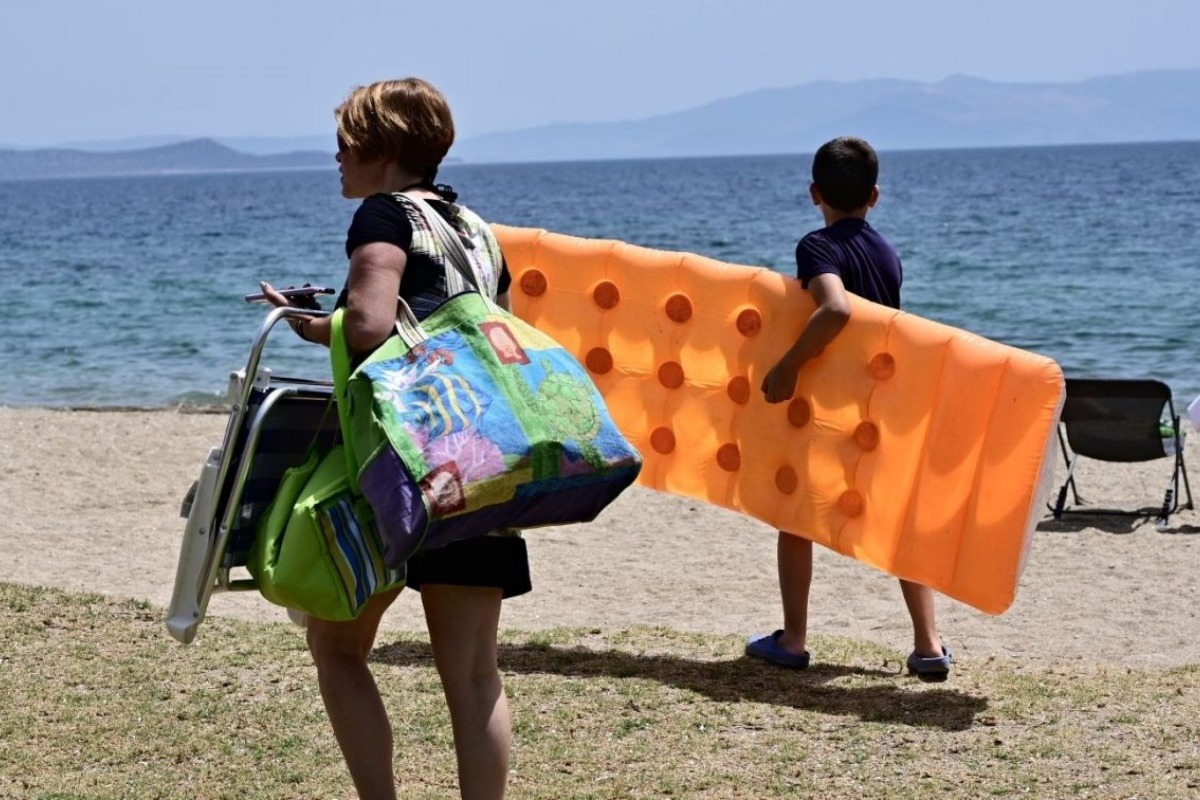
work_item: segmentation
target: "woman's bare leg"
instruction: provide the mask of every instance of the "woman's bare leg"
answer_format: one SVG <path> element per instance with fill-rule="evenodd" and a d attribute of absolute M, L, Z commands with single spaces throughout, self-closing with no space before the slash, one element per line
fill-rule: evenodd
<path fill-rule="evenodd" d="M 511 725 L 508 706 L 497 664 L 497 638 L 502 596 L 501 588 L 427 584 L 422 585 L 421 592 L 435 663 L 441 679 L 452 722 L 462 800 L 499 800 L 505 793 L 511 744 Z"/>
<path fill-rule="evenodd" d="M 393 734 L 384 704 L 368 662 L 382 615 L 400 592 L 396 589 L 372 597 L 358 618 L 352 621 L 332 622 L 309 618 L 306 626 L 309 649 L 317 668 L 319 686 L 327 714 L 361 800 L 394 800 L 396 796 L 393 768 Z"/>

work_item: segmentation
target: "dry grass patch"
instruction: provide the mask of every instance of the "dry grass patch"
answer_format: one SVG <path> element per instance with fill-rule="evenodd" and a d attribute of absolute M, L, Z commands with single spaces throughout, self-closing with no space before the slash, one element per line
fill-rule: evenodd
<path fill-rule="evenodd" d="M 595 629 L 505 634 L 500 655 L 514 716 L 515 746 L 510 796 L 517 798 L 854 798 L 1028 796 L 1034 797 L 1179 798 L 1200 795 L 1200 665 L 1161 672 L 1056 670 L 1053 664 L 999 660 L 959 664 L 948 684 L 923 684 L 900 673 L 902 654 L 846 639 L 817 638 L 822 663 L 800 674 L 743 659 L 741 639 L 650 629 L 615 631 Z M 196 643 L 184 649 L 165 634 L 162 609 L 131 601 L 0 583 L 0 798 L 350 798 L 354 794 L 326 722 L 302 636 L 291 626 L 207 620 Z M 373 663 L 393 715 L 402 796 L 418 799 L 456 797 L 450 731 L 426 639 L 415 635 L 384 635 Z"/>

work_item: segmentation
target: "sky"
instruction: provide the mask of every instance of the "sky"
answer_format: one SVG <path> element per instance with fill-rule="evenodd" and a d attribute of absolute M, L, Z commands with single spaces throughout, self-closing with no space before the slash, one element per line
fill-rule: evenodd
<path fill-rule="evenodd" d="M 861 0 L 842 3 L 799 0 L 536 0 L 411 2 L 400 0 L 198 0 L 6 0 L 0 14 L 0 145 L 45 146 L 71 142 L 168 135 L 231 137 L 332 135 L 332 110 L 355 85 L 414 74 L 435 83 L 450 99 L 460 138 L 560 122 L 618 121 L 674 112 L 749 91 L 827 80 L 890 78 L 934 82 L 959 73 L 1001 82 L 1073 82 L 1097 76 L 1152 69 L 1200 68 L 1200 3 L 1195 0 L 1017 0 L 983 3 L 960 0 Z"/>

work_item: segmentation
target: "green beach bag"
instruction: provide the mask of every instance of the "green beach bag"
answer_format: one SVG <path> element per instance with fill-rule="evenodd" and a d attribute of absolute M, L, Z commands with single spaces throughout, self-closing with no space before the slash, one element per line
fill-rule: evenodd
<path fill-rule="evenodd" d="M 323 454 L 314 446 L 304 463 L 285 472 L 276 495 L 260 521 L 246 565 L 263 597 L 272 602 L 328 621 L 354 620 L 374 593 L 404 585 L 404 566 L 392 570 L 384 565 L 380 540 L 368 503 L 350 490 L 345 449 L 340 444 Z"/>

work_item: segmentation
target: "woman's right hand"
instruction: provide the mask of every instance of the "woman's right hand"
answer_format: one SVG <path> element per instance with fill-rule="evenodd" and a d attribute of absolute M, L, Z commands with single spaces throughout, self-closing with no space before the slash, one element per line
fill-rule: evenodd
<path fill-rule="evenodd" d="M 308 294 L 295 295 L 289 298 L 267 282 L 260 280 L 260 287 L 266 300 L 276 307 L 284 307 L 289 306 L 311 310 L 320 310 L 321 308 L 314 295 Z M 305 283 L 300 289 L 311 287 L 311 283 Z M 298 288 L 289 286 L 284 291 Z M 319 290 L 325 292 L 329 290 Z"/>
<path fill-rule="evenodd" d="M 304 296 L 289 298 L 283 295 L 267 281 L 260 281 L 260 287 L 266 300 L 276 308 L 283 307 L 306 308 L 310 310 L 321 308 L 312 296 Z M 306 341 L 316 341 L 306 333 L 306 327 L 316 318 L 308 316 L 297 317 L 292 316 L 287 318 L 287 321 L 297 335 Z"/>
<path fill-rule="evenodd" d="M 291 305 L 290 301 L 285 297 L 274 287 L 266 281 L 260 281 L 260 288 L 267 301 L 276 307 L 283 307 Z"/>

